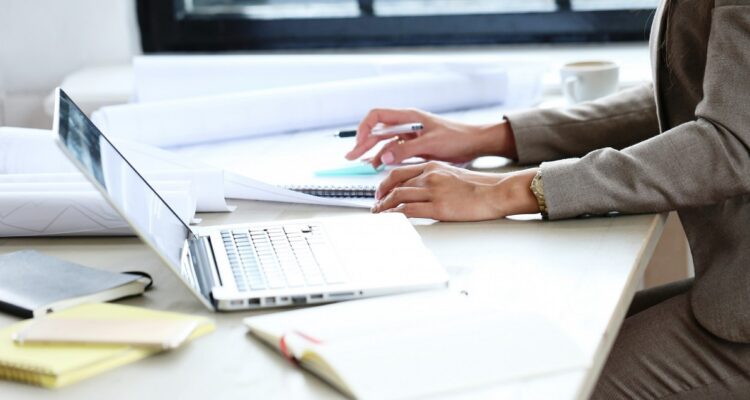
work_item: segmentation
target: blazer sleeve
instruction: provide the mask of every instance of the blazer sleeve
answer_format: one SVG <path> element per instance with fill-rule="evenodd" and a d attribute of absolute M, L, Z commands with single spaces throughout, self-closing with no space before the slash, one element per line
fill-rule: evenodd
<path fill-rule="evenodd" d="M 606 147 L 621 149 L 642 141 L 659 133 L 654 94 L 652 84 L 646 84 L 622 91 L 602 99 L 562 109 L 539 109 L 505 115 L 513 129 L 520 164 L 525 164 L 581 156 L 593 150 Z"/>
<path fill-rule="evenodd" d="M 750 87 L 750 49 L 750 0 L 717 0 L 712 19 L 703 89 L 704 97 L 695 110 L 695 120 L 678 126 L 664 133 L 620 151 L 610 148 L 596 150 L 581 158 L 545 163 L 541 165 L 546 202 L 550 219 L 558 219 L 587 214 L 603 214 L 614 211 L 628 213 L 657 212 L 715 204 L 725 199 L 750 193 L 750 114 L 748 110 Z"/>

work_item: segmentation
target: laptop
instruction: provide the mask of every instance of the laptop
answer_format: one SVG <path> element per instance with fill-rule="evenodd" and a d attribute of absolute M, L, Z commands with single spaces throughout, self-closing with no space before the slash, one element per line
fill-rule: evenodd
<path fill-rule="evenodd" d="M 150 246 L 200 301 L 211 310 L 241 310 L 322 303 L 446 287 L 448 282 L 447 274 L 423 243 L 416 231 L 405 217 L 398 213 L 265 222 L 220 226 L 196 227 L 181 219 L 143 176 L 59 87 L 56 91 L 54 123 L 57 144 L 146 244 Z"/>

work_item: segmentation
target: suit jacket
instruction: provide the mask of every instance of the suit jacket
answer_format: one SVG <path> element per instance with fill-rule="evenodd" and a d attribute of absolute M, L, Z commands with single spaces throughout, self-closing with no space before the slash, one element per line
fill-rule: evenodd
<path fill-rule="evenodd" d="M 554 160 L 541 165 L 545 198 L 550 219 L 570 218 L 584 214 L 629 213 L 647 213 L 677 210 L 686 231 L 695 265 L 696 279 L 690 295 L 693 314 L 702 326 L 719 337 L 736 342 L 750 343 L 750 0 L 668 0 L 659 5 L 652 28 L 651 43 L 654 84 L 624 91 L 600 100 L 560 110 L 537 110 L 507 115 L 515 134 L 520 162 L 531 163 Z"/>

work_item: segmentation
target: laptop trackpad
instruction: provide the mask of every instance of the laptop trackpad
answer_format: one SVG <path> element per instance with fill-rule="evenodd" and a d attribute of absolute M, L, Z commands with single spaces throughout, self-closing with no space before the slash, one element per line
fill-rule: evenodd
<path fill-rule="evenodd" d="M 425 247 L 416 231 L 404 217 L 394 218 L 383 215 L 387 218 L 360 218 L 342 219 L 326 224 L 325 228 L 334 249 L 338 255 L 352 282 L 376 283 L 393 282 L 408 283 L 416 281 L 423 282 L 441 278 L 445 274 L 434 257 Z"/>

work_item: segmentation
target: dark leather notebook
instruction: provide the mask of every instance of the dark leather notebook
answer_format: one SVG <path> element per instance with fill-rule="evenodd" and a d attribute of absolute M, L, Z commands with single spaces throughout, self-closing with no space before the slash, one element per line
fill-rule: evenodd
<path fill-rule="evenodd" d="M 5 312 L 23 317 L 34 317 L 83 303 L 103 302 L 140 294 L 152 283 L 150 277 L 133 273 L 115 273 L 87 267 L 30 250 L 24 250 L 0 256 L 0 310 Z"/>

